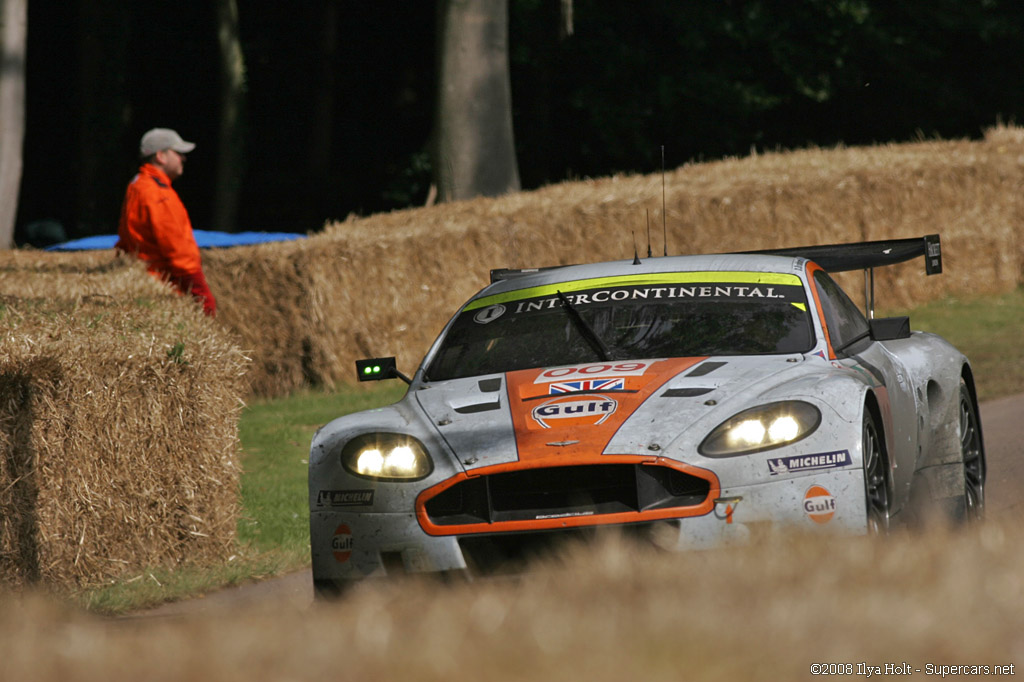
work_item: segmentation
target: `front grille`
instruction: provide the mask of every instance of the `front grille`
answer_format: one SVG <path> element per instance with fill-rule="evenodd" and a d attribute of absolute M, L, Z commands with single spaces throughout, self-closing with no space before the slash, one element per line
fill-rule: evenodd
<path fill-rule="evenodd" d="M 424 507 L 430 521 L 437 526 L 448 526 L 622 513 L 646 511 L 669 508 L 699 506 L 707 500 L 711 487 L 709 481 L 669 467 L 637 464 L 602 464 L 531 469 L 491 474 L 464 480 L 446 489 L 425 503 Z"/>

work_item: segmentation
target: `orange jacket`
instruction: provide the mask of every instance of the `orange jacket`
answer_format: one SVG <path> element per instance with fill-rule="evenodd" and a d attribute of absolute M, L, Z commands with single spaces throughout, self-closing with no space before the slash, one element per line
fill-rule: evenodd
<path fill-rule="evenodd" d="M 177 276 L 191 275 L 202 271 L 200 252 L 194 237 L 191 223 L 186 209 L 165 173 L 151 164 L 142 164 L 138 173 L 128 185 L 120 217 L 116 249 L 135 255 L 147 262 L 150 273 Z"/>

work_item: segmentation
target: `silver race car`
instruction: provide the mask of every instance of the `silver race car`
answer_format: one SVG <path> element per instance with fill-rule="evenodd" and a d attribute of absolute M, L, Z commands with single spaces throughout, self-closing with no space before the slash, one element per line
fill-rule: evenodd
<path fill-rule="evenodd" d="M 503 568 L 556 542 L 608 526 L 657 538 L 658 543 L 682 550 L 744 541 L 774 524 L 854 533 L 885 532 L 893 522 L 940 513 L 956 519 L 977 519 L 984 509 L 985 457 L 973 375 L 967 357 L 937 335 L 911 331 L 908 318 L 874 319 L 873 268 L 923 257 L 928 275 L 941 272 L 940 239 L 930 237 L 736 254 L 667 257 L 522 271 L 502 270 L 451 319 L 411 379 L 397 371 L 393 357 L 359 361 L 356 368 L 362 380 L 397 377 L 409 382 L 409 391 L 396 405 L 337 418 L 315 434 L 308 465 L 312 567 L 317 594 L 330 594 L 361 578 L 416 572 L 487 572 Z M 828 272 L 864 269 L 867 315 L 837 285 Z"/>

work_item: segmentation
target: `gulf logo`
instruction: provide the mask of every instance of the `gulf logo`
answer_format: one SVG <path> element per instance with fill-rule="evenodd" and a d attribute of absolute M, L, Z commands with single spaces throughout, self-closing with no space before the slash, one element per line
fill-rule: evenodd
<path fill-rule="evenodd" d="M 827 523 L 833 518 L 836 507 L 836 500 L 826 488 L 818 485 L 813 485 L 806 492 L 804 497 L 803 506 L 805 512 L 810 519 L 816 523 L 823 524 Z"/>
<path fill-rule="evenodd" d="M 551 428 L 555 421 L 558 426 L 584 426 L 601 424 L 617 410 L 618 404 L 615 400 L 603 395 L 592 395 L 584 397 L 579 397 L 570 395 L 549 400 L 534 408 L 531 413 L 534 420 L 544 428 Z"/>
<path fill-rule="evenodd" d="M 338 563 L 343 563 L 349 560 L 353 546 L 353 539 L 351 531 L 347 524 L 341 524 L 336 529 L 332 541 L 332 552 L 335 559 Z"/>

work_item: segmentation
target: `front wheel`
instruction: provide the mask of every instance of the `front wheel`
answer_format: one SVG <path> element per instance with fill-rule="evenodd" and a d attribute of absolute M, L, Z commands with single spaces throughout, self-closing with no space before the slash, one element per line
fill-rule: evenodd
<path fill-rule="evenodd" d="M 874 418 L 870 411 L 865 410 L 862 439 L 864 475 L 866 499 L 868 533 L 876 535 L 885 535 L 889 532 L 891 502 L 888 482 L 887 459 L 883 443 Z"/>
<path fill-rule="evenodd" d="M 968 522 L 980 521 L 984 517 L 986 465 L 980 422 L 975 404 L 965 381 L 961 378 L 959 405 L 959 434 L 964 473 L 964 491 L 965 517 Z"/>

